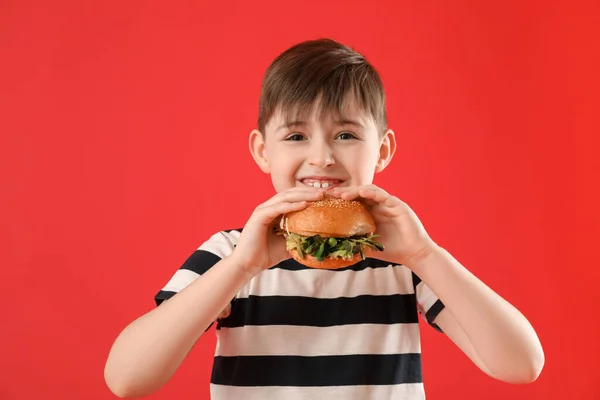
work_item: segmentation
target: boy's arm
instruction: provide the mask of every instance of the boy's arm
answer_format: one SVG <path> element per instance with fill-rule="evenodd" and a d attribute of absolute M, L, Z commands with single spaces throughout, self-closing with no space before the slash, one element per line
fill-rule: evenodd
<path fill-rule="evenodd" d="M 406 262 L 406 266 L 422 279 L 444 304 L 445 308 L 436 317 L 435 322 L 466 355 L 487 374 L 497 379 L 510 383 L 527 383 L 536 380 L 544 365 L 544 353 L 535 331 L 525 317 L 513 306 L 493 291 L 458 262 L 450 253 L 440 247 L 436 247 L 421 258 Z"/>
<path fill-rule="evenodd" d="M 306 208 L 308 201 L 322 199 L 323 191 L 313 188 L 302 187 L 280 192 L 256 208 L 243 230 L 234 250 L 229 242 L 224 248 L 217 249 L 218 239 L 213 240 L 210 247 L 217 251 L 218 263 L 199 262 L 201 269 L 210 265 L 210 268 L 161 305 L 136 320 L 123 330 L 114 343 L 105 366 L 105 381 L 113 393 L 122 398 L 132 398 L 148 395 L 163 386 L 175 372 L 201 335 L 222 312 L 227 313 L 229 304 L 243 286 L 260 272 L 289 258 L 284 239 L 273 232 L 272 223 L 280 215 Z M 214 237 L 220 239 L 220 234 Z"/>
<path fill-rule="evenodd" d="M 104 371 L 105 381 L 112 392 L 120 398 L 133 398 L 148 395 L 163 386 L 173 375 L 201 335 L 228 305 L 238 291 L 251 279 L 251 274 L 229 256 L 217 263 L 205 273 L 170 299 L 151 311 L 134 321 L 122 331 L 111 348 Z"/>

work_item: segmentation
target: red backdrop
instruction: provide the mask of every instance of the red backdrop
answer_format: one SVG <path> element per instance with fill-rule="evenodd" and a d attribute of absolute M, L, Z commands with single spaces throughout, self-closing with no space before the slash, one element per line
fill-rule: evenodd
<path fill-rule="evenodd" d="M 103 380 L 103 365 L 112 342 L 125 325 L 154 306 L 153 296 L 203 240 L 217 230 L 242 226 L 254 207 L 272 195 L 270 180 L 255 167 L 247 149 L 247 135 L 255 124 L 261 75 L 273 57 L 293 43 L 326 35 L 356 47 L 376 64 L 388 88 L 390 122 L 399 137 L 399 152 L 389 168 L 375 182 L 411 204 L 435 239 L 458 257 L 466 266 L 525 313 L 538 332 L 546 352 L 546 366 L 539 380 L 528 386 L 509 386 L 482 375 L 444 336 L 423 325 L 424 377 L 429 399 L 596 399 L 600 330 L 598 312 L 599 177 L 598 144 L 600 6 L 594 1 L 480 2 L 472 1 L 436 2 L 382 1 L 372 5 L 359 1 L 265 2 L 259 5 L 240 0 L 232 2 L 34 2 L 3 1 L 0 10 L 1 251 L 0 399 L 113 399 Z M 207 399 L 215 331 L 204 336 L 169 384 L 150 399 Z"/>

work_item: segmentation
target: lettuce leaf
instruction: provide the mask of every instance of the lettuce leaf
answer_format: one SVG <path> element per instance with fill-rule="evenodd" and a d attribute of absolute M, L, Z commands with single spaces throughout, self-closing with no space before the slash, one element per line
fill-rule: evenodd
<path fill-rule="evenodd" d="M 295 249 L 302 258 L 306 255 L 311 255 L 321 261 L 328 257 L 335 258 L 351 259 L 356 254 L 361 254 L 362 259 L 365 260 L 364 249 L 369 248 L 379 251 L 384 251 L 384 246 L 373 239 L 380 236 L 375 234 L 347 237 L 349 238 L 333 238 L 335 237 L 324 238 L 319 235 L 311 236 L 304 236 L 293 233 L 286 234 L 286 244 L 287 250 Z"/>

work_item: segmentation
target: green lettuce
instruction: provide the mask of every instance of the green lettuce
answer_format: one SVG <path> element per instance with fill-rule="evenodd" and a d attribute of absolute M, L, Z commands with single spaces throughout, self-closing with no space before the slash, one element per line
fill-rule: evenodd
<path fill-rule="evenodd" d="M 375 240 L 379 235 L 374 234 L 355 236 L 344 238 L 332 238 L 334 237 L 324 238 L 319 235 L 309 236 L 304 236 L 293 233 L 286 234 L 286 246 L 288 251 L 294 248 L 303 259 L 305 255 L 311 255 L 319 261 L 323 261 L 326 257 L 335 258 L 341 258 L 347 260 L 352 259 L 355 254 L 361 254 L 361 259 L 365 259 L 364 249 L 369 248 L 378 251 L 384 251 L 384 246 Z"/>

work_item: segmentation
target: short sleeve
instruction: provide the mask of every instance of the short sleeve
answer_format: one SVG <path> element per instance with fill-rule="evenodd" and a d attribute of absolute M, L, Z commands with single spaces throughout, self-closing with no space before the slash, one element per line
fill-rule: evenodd
<path fill-rule="evenodd" d="M 154 299 L 158 307 L 163 301 L 168 300 L 193 282 L 222 259 L 230 255 L 234 249 L 241 233 L 241 229 L 233 230 L 221 231 L 213 235 L 203 243 L 194 251 L 171 277 L 168 281 L 156 294 Z"/>
<path fill-rule="evenodd" d="M 445 306 L 441 300 L 437 296 L 417 275 L 413 273 L 413 284 L 415 291 L 418 310 L 420 314 L 424 317 L 428 324 L 438 331 L 442 332 L 441 328 L 435 323 L 435 319 Z"/>

